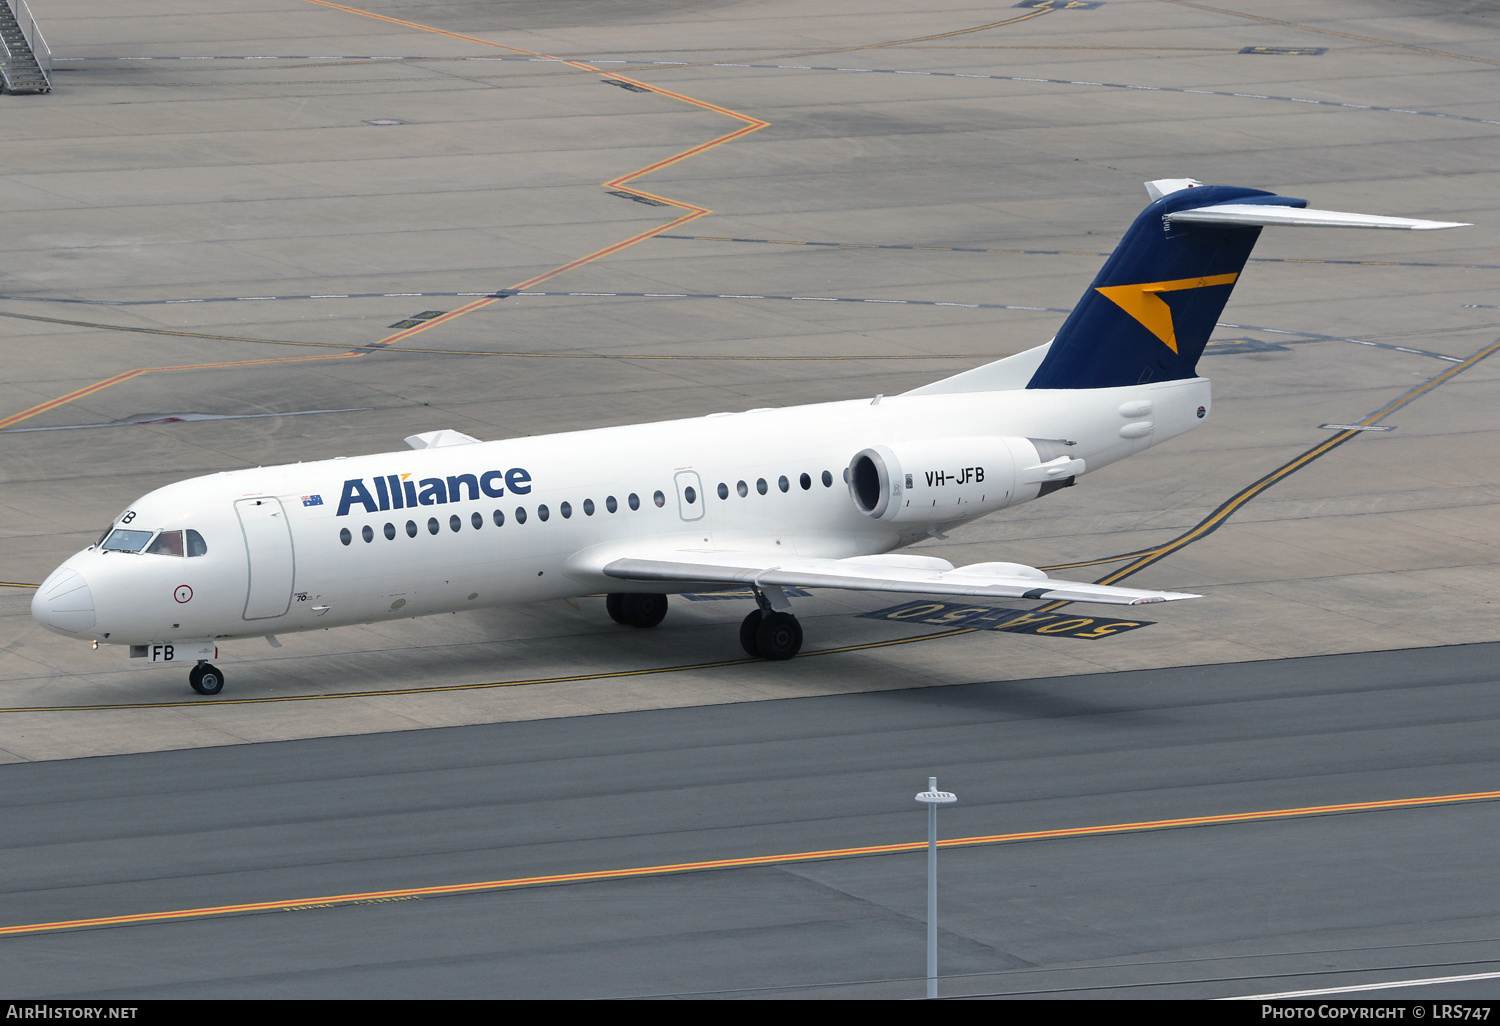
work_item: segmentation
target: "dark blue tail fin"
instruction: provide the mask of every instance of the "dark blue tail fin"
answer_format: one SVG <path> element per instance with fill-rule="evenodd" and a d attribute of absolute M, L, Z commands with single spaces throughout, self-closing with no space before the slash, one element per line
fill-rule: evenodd
<path fill-rule="evenodd" d="M 1170 222 L 1166 216 L 1176 211 L 1227 203 L 1306 207 L 1306 201 L 1238 187 L 1200 186 L 1169 193 L 1153 202 L 1138 216 L 1077 306 L 1064 323 L 1027 387 L 1035 389 L 1075 389 L 1113 387 L 1194 377 L 1198 360 L 1260 233 L 1260 226 Z"/>

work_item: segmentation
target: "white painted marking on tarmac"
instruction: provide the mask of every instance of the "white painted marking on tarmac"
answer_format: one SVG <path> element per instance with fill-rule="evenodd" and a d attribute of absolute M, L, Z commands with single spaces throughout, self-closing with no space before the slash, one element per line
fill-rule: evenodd
<path fill-rule="evenodd" d="M 1341 994 L 1429 985 L 1436 985 L 1485 980 L 1500 979 L 1500 972 L 1484 973 L 1393 981 L 1383 983 L 1325 988 L 1268 994 L 1237 996 L 1218 1000 L 1278 1000 L 1327 995 Z"/>

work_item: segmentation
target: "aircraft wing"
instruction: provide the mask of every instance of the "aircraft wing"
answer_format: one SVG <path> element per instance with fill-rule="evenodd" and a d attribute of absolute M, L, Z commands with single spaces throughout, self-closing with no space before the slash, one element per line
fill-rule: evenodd
<path fill-rule="evenodd" d="M 605 576 L 621 580 L 686 585 L 826 588 L 979 598 L 1019 598 L 1135 605 L 1202 597 L 1194 594 L 1124 588 L 1052 579 L 1036 568 L 1012 563 L 980 563 L 957 568 L 943 559 L 908 555 L 865 556 L 841 559 L 780 557 L 774 554 L 722 551 L 678 551 L 661 553 L 650 558 L 626 556 L 610 560 L 600 568 Z"/>

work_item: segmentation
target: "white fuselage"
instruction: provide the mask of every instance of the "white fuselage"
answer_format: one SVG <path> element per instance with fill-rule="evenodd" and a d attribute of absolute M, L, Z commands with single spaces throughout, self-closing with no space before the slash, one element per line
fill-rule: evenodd
<path fill-rule="evenodd" d="M 836 558 L 883 553 L 972 518 L 961 510 L 945 523 L 886 522 L 867 516 L 853 503 L 844 473 L 854 455 L 867 447 L 986 435 L 1071 440 L 1070 454 L 1093 470 L 1197 426 L 1209 407 L 1209 382 L 1196 378 L 1134 387 L 1062 391 L 1024 390 L 909 395 L 748 412 L 226 472 L 169 485 L 139 498 L 112 526 L 148 531 L 198 531 L 207 552 L 196 556 L 107 551 L 96 545 L 74 555 L 40 589 L 32 611 L 45 626 L 72 637 L 128 646 L 267 635 L 603 592 L 673 590 L 613 580 L 597 571 L 606 556 L 693 549 L 783 551 L 792 556 Z M 65 573 L 82 579 L 54 609 L 42 600 Z"/>

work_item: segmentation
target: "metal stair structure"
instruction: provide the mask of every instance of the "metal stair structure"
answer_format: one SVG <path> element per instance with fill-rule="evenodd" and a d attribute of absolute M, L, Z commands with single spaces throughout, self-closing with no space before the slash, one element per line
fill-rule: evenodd
<path fill-rule="evenodd" d="M 13 94 L 26 93 L 47 93 L 51 91 L 50 75 L 52 64 L 51 52 L 39 30 L 25 0 L 0 0 L 0 83 L 5 91 Z"/>

